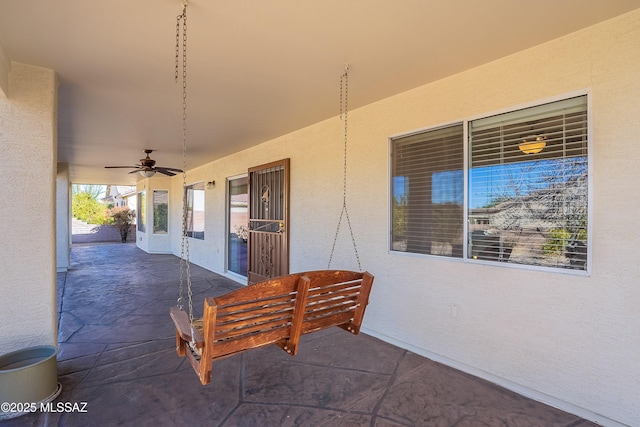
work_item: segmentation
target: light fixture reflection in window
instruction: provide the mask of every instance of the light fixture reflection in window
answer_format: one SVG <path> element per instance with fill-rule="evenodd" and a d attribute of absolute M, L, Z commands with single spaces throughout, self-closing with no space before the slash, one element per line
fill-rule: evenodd
<path fill-rule="evenodd" d="M 517 147 L 524 153 L 527 154 L 536 154 L 541 152 L 546 146 L 545 137 L 543 136 L 539 136 L 534 139 L 530 141 L 526 139 Z"/>

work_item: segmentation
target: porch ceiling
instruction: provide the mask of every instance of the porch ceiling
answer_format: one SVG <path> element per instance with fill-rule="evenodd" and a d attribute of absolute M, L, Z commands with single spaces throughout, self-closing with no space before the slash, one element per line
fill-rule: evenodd
<path fill-rule="evenodd" d="M 525 1 L 501 0 L 460 0 L 444 1 L 404 0 L 400 3 L 386 0 L 258 1 L 240 0 L 232 1 L 188 0 L 188 168 L 195 167 L 338 114 L 338 80 L 347 62 L 351 69 L 350 108 L 354 108 L 508 55 L 640 7 L 638 0 L 547 0 Z M 59 161 L 69 162 L 72 182 L 89 183 L 134 184 L 139 175 L 102 168 L 108 164 L 133 164 L 143 157 L 142 149 L 149 148 L 160 166 L 181 167 L 181 85 L 174 82 L 175 20 L 182 8 L 179 0 L 120 0 L 98 1 L 2 0 L 0 7 L 0 39 L 12 61 L 53 69 L 59 74 Z"/>

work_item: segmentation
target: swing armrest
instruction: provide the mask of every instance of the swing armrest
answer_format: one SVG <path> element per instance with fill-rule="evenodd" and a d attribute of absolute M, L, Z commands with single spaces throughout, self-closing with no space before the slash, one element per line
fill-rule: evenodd
<path fill-rule="evenodd" d="M 180 337 L 184 341 L 188 343 L 192 341 L 191 330 L 191 324 L 189 320 L 189 317 L 186 312 L 177 307 L 170 307 L 170 315 L 176 328 L 176 332 Z M 193 337 L 197 347 L 200 348 L 204 347 L 204 338 L 198 330 L 194 329 L 194 337 Z"/>

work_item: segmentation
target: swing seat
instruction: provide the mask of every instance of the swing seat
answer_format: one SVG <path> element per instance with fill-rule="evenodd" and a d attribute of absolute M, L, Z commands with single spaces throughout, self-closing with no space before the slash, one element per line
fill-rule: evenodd
<path fill-rule="evenodd" d="M 297 354 L 300 337 L 305 334 L 336 326 L 355 334 L 359 334 L 374 277 L 370 273 L 339 270 L 322 270 L 286 275 L 250 285 L 215 298 L 205 297 L 202 322 L 194 322 L 193 333 L 188 314 L 179 308 L 171 308 L 170 313 L 176 329 L 176 346 L 178 355 L 187 357 L 204 386 L 211 381 L 212 361 L 271 344 L 275 344 L 291 355 Z"/>

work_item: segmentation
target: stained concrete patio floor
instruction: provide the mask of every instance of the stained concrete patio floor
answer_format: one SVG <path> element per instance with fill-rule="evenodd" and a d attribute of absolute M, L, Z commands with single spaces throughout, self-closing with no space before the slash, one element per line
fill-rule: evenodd
<path fill-rule="evenodd" d="M 57 402 L 87 402 L 86 413 L 35 413 L 1 422 L 1 426 L 200 426 L 437 426 L 590 426 L 594 424 L 364 334 L 354 336 L 338 328 L 303 336 L 298 356 L 292 357 L 273 345 L 215 362 L 210 386 L 201 386 L 189 363 L 175 354 L 173 325 L 167 313 L 178 295 L 179 260 L 176 256 L 147 254 L 132 244 L 103 244 L 98 245 L 74 245 L 72 249 L 72 268 L 66 273 L 58 273 L 58 301 L 60 316 L 58 368 L 62 391 Z M 216 296 L 241 286 L 233 281 L 192 264 L 194 307 L 201 312 L 203 296 Z"/>

